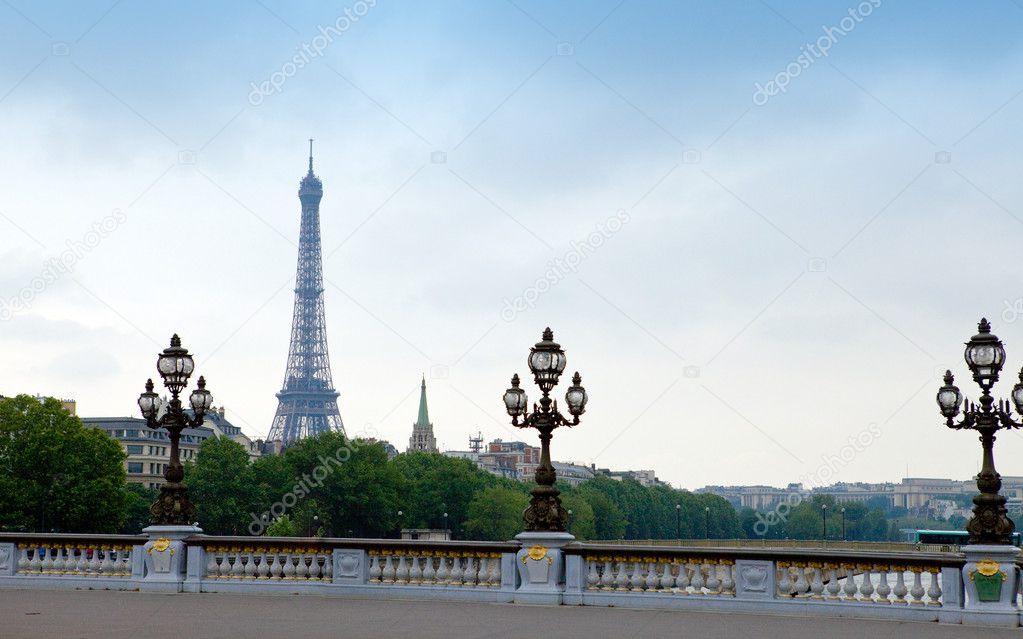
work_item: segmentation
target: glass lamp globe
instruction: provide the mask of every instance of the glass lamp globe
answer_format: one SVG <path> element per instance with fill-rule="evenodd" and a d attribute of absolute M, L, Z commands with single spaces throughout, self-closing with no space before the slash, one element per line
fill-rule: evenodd
<path fill-rule="evenodd" d="M 573 385 L 566 391 L 565 399 L 571 415 L 576 416 L 582 415 L 585 411 L 585 406 L 588 400 L 587 394 L 585 390 L 581 385 L 581 377 L 577 371 L 573 377 Z"/>
<path fill-rule="evenodd" d="M 158 410 L 159 397 L 154 391 L 154 387 L 152 379 L 148 379 L 146 384 L 144 393 L 139 395 L 138 402 L 141 412 L 144 418 L 148 419 L 155 416 Z"/>
<path fill-rule="evenodd" d="M 942 414 L 947 418 L 954 418 L 959 412 L 959 407 L 962 402 L 962 396 L 959 389 L 953 384 L 954 379 L 950 371 L 946 371 L 944 379 L 945 385 L 940 388 L 937 394 L 936 399 Z M 1017 385 L 1021 390 L 1021 399 L 1023 399 L 1023 385 Z M 1015 401 L 1016 394 L 1014 389 L 1013 397 Z"/>
<path fill-rule="evenodd" d="M 1023 414 L 1023 369 L 1021 369 L 1019 376 L 1019 382 L 1014 387 L 1011 394 L 1011 397 L 1016 409 L 1019 413 Z"/>
<path fill-rule="evenodd" d="M 990 323 L 983 317 L 978 326 L 978 333 L 967 342 L 964 354 L 964 358 L 973 374 L 974 380 L 984 388 L 990 388 L 997 380 L 1005 358 L 1005 350 L 1000 340 L 992 334 Z"/>
<path fill-rule="evenodd" d="M 197 385 L 197 389 L 190 394 L 190 403 L 194 411 L 197 415 L 201 415 L 208 411 L 212 406 L 213 399 L 211 393 L 205 389 L 206 382 L 203 376 L 200 376 Z"/>
<path fill-rule="evenodd" d="M 508 414 L 513 417 L 518 417 L 522 415 L 526 408 L 528 401 L 525 391 L 520 388 L 520 378 L 516 373 L 511 380 L 512 386 L 504 394 L 503 398 Z"/>
<path fill-rule="evenodd" d="M 527 362 L 536 382 L 544 392 L 548 392 L 556 385 L 561 374 L 565 369 L 567 362 L 565 355 L 559 344 L 553 341 L 553 333 L 549 327 L 544 330 L 541 341 L 531 348 Z"/>
<path fill-rule="evenodd" d="M 194 369 L 194 362 L 191 356 L 185 348 L 181 347 L 180 337 L 176 334 L 171 337 L 170 347 L 164 350 L 158 357 L 157 368 L 167 387 L 177 394 L 186 385 L 187 381 Z"/>

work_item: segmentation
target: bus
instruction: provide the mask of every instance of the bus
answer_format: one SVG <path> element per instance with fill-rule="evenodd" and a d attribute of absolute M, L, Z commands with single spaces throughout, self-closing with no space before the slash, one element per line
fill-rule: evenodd
<path fill-rule="evenodd" d="M 915 543 L 957 546 L 963 546 L 968 545 L 969 533 L 965 531 L 945 530 L 916 530 L 914 537 Z M 1015 531 L 1012 535 L 1012 545 L 1021 546 L 1021 533 Z"/>

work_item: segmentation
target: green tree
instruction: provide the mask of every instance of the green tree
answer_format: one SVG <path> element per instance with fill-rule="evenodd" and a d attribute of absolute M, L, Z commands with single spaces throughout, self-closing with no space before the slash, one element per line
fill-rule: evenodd
<path fill-rule="evenodd" d="M 478 467 L 470 460 L 450 457 L 434 453 L 413 452 L 399 455 L 391 462 L 403 478 L 403 490 L 400 508 L 403 512 L 401 525 L 405 527 L 434 528 L 442 526 L 444 521 L 443 512 L 448 512 L 447 524 L 458 537 L 468 514 L 468 508 L 474 497 L 486 488 L 497 485 L 497 478 Z"/>
<path fill-rule="evenodd" d="M 292 472 L 293 482 L 285 493 L 263 507 L 274 519 L 284 512 L 304 512 L 308 517 L 317 516 L 328 534 L 340 536 L 351 530 L 353 535 L 369 537 L 386 537 L 395 534 L 398 522 L 397 512 L 401 499 L 403 480 L 395 466 L 389 462 L 382 443 L 346 439 L 342 433 L 329 432 L 305 439 L 288 448 L 284 454 L 285 462 Z"/>
<path fill-rule="evenodd" d="M 579 540 L 594 539 L 596 534 L 595 517 L 593 508 L 585 496 L 577 490 L 568 489 L 562 493 L 563 506 L 569 511 L 568 531 Z"/>
<path fill-rule="evenodd" d="M 522 512 L 528 505 L 528 497 L 520 491 L 502 487 L 492 487 L 481 490 L 471 501 L 467 509 L 467 518 L 464 525 L 465 534 L 469 539 L 501 541 L 511 539 L 523 530 Z"/>
<path fill-rule="evenodd" d="M 138 534 L 151 523 L 151 515 L 149 508 L 157 499 L 159 491 L 137 483 L 129 483 L 126 487 L 127 497 L 126 504 L 126 517 L 121 530 L 122 534 Z"/>
<path fill-rule="evenodd" d="M 15 530 L 112 533 L 120 530 L 125 519 L 128 502 L 124 464 L 125 456 L 119 444 L 100 430 L 86 427 L 51 397 L 41 401 L 26 395 L 0 400 L 0 527 Z"/>
<path fill-rule="evenodd" d="M 601 540 L 618 540 L 624 538 L 626 527 L 625 517 L 621 510 L 612 498 L 601 489 L 601 485 L 594 480 L 590 480 L 580 485 L 578 493 L 586 500 L 594 514 L 594 531 L 593 538 Z"/>
<path fill-rule="evenodd" d="M 231 535 L 243 534 L 250 519 L 250 514 L 256 506 L 259 495 L 258 485 L 255 481 L 247 452 L 243 446 L 225 437 L 211 437 L 202 442 L 193 462 L 185 464 L 185 482 L 189 489 L 189 496 L 196 508 L 196 518 L 206 534 Z"/>

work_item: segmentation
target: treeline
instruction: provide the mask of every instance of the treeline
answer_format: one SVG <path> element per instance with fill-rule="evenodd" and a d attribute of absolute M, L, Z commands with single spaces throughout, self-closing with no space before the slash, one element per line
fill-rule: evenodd
<path fill-rule="evenodd" d="M 328 433 L 290 446 L 282 455 L 262 457 L 251 463 L 243 447 L 225 438 L 210 438 L 201 445 L 194 461 L 185 465 L 185 478 L 200 526 L 209 534 L 396 537 L 401 528 L 449 528 L 456 539 L 507 540 L 522 531 L 522 513 L 528 504 L 530 484 L 496 477 L 467 460 L 426 453 L 403 454 L 389 460 L 381 443 L 347 439 L 339 433 Z M 149 524 L 148 508 L 158 492 L 127 482 L 121 445 L 100 430 L 86 427 L 55 400 L 22 396 L 0 400 L 0 531 L 136 533 Z M 597 477 L 575 488 L 560 484 L 565 508 L 571 511 L 569 530 L 580 539 L 615 539 L 734 538 L 743 534 L 735 508 L 720 497 Z"/>
<path fill-rule="evenodd" d="M 186 465 L 186 478 L 201 527 L 210 534 L 251 534 L 395 537 L 402 528 L 449 528 L 456 539 L 505 540 L 522 531 L 522 513 L 528 504 L 530 484 L 496 477 L 468 460 L 427 453 L 407 453 L 388 460 L 382 444 L 348 439 L 337 433 L 328 433 L 298 442 L 278 456 L 267 456 L 250 463 L 242 447 L 226 439 L 205 440 L 193 463 Z M 633 480 L 617 481 L 601 476 L 574 488 L 561 485 L 564 508 L 570 511 L 569 530 L 580 539 L 663 539 L 700 537 L 733 538 L 742 534 L 736 511 L 725 499 L 711 495 L 694 494 L 665 487 L 645 487 Z"/>

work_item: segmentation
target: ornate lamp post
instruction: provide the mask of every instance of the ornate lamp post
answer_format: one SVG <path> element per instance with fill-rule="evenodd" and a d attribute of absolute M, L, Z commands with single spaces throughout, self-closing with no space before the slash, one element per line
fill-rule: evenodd
<path fill-rule="evenodd" d="M 955 384 L 951 371 L 946 371 L 943 385 L 937 393 L 937 402 L 948 427 L 954 429 L 973 429 L 979 433 L 983 451 L 982 466 L 976 480 L 980 493 L 973 498 L 973 515 L 967 524 L 970 544 L 1010 544 L 1015 523 L 1007 516 L 1006 498 L 1000 494 L 1001 479 L 994 466 L 993 449 L 996 432 L 1001 429 L 1019 428 L 1023 425 L 1012 418 L 1009 401 L 999 399 L 996 406 L 990 391 L 997 380 L 1005 359 L 1005 351 L 1001 341 L 991 333 L 991 325 L 983 318 L 978 325 L 979 332 L 966 343 L 964 356 L 976 383 L 981 387 L 980 406 L 964 398 Z M 1017 411 L 1023 414 L 1023 369 L 1018 383 L 1014 386 L 1010 397 Z M 963 418 L 955 422 L 962 405 Z"/>
<path fill-rule="evenodd" d="M 512 418 L 512 425 L 521 428 L 537 428 L 541 442 L 541 461 L 535 473 L 536 486 L 532 490 L 530 504 L 523 514 L 527 532 L 565 532 L 568 515 L 562 506 L 559 495 L 560 491 L 554 487 L 556 473 L 550 459 L 550 443 L 553 431 L 560 426 L 574 426 L 580 423 L 579 416 L 584 413 L 588 398 L 577 371 L 573 377 L 573 384 L 566 393 L 565 400 L 572 419 L 567 419 L 558 410 L 557 402 L 548 395 L 557 384 L 567 362 L 564 351 L 553 340 L 553 334 L 549 326 L 543 332 L 541 341 L 531 348 L 527 362 L 536 384 L 541 388 L 542 396 L 538 405 L 534 404 L 532 413 L 526 413 L 528 402 L 525 391 L 520 388 L 520 380 L 517 374 L 513 375 L 511 388 L 507 389 L 503 398 L 508 413 Z"/>
<path fill-rule="evenodd" d="M 180 434 L 183 429 L 201 426 L 205 413 L 212 407 L 212 396 L 205 388 L 205 379 L 200 376 L 196 390 L 191 393 L 189 401 L 194 415 L 186 414 L 179 396 L 187 385 L 188 380 L 194 369 L 193 357 L 181 345 L 180 339 L 176 333 L 171 339 L 169 347 L 159 354 L 157 368 L 165 386 L 171 391 L 171 399 L 166 405 L 154 391 L 152 379 L 147 380 L 145 392 L 140 395 L 138 404 L 149 428 L 156 429 L 163 427 L 168 431 L 171 444 L 170 461 L 164 473 L 165 483 L 161 486 L 159 498 L 151 507 L 152 523 L 157 526 L 190 526 L 193 521 L 194 509 L 187 496 L 187 487 L 182 483 L 183 469 L 180 459 L 179 446 Z"/>

